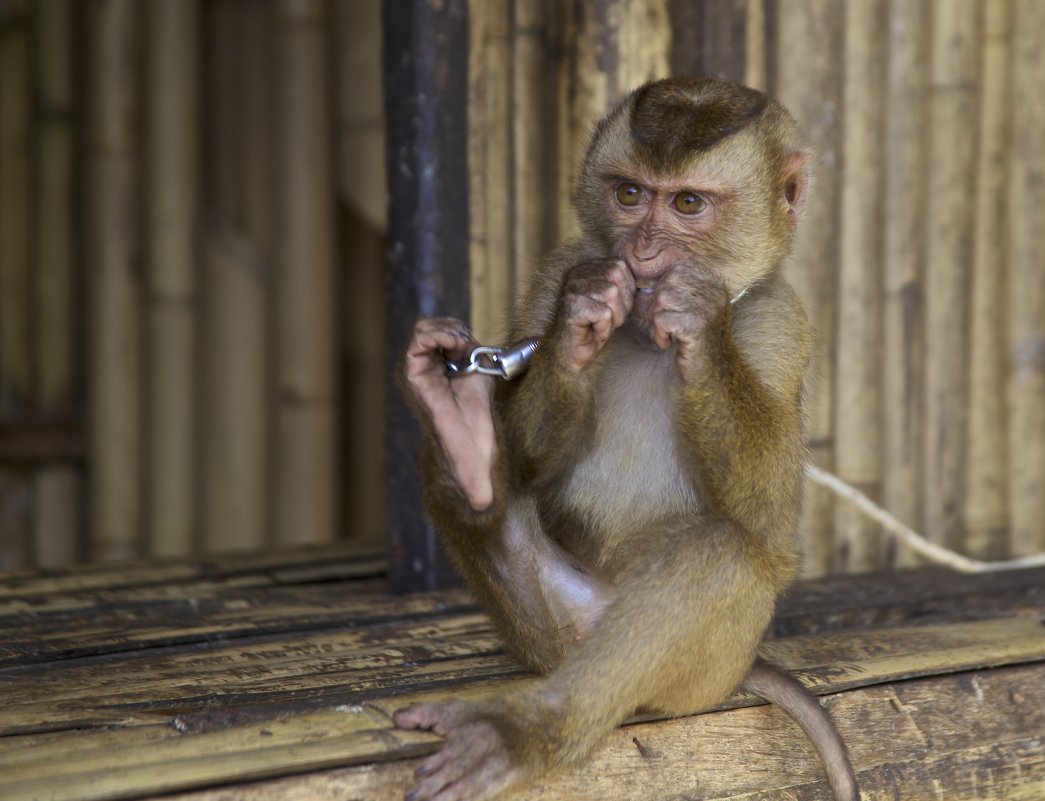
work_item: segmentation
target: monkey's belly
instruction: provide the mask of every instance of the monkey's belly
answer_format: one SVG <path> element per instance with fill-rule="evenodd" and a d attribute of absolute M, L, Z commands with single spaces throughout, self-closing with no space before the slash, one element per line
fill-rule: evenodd
<path fill-rule="evenodd" d="M 680 461 L 676 446 L 676 424 L 675 397 L 680 385 L 672 351 L 660 352 L 619 331 L 608 346 L 607 361 L 599 378 L 596 428 L 591 449 L 576 462 L 562 497 L 568 513 L 598 530 L 600 536 L 616 539 L 639 527 L 646 527 L 655 520 L 700 514 L 701 506 L 698 492 Z"/>

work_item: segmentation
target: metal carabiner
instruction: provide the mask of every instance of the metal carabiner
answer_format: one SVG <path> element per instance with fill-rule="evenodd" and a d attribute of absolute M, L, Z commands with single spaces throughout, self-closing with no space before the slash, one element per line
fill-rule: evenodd
<path fill-rule="evenodd" d="M 539 347 L 541 341 L 535 338 L 520 341 L 504 347 L 486 346 L 479 345 L 471 351 L 466 359 L 455 361 L 446 360 L 447 373 L 450 378 L 476 373 L 484 375 L 493 375 L 509 381 L 526 370 L 533 355 Z"/>

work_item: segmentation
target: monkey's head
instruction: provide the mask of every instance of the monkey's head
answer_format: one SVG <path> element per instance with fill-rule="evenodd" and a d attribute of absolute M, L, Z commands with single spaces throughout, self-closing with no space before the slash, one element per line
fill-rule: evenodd
<path fill-rule="evenodd" d="M 674 78 L 646 84 L 630 94 L 597 125 L 581 169 L 576 204 L 584 233 L 629 265 L 640 287 L 647 285 L 672 266 L 692 264 L 715 273 L 733 296 L 772 271 L 787 253 L 803 208 L 810 180 L 810 150 L 802 144 L 797 127 L 785 108 L 761 92 L 715 78 L 694 79 Z"/>

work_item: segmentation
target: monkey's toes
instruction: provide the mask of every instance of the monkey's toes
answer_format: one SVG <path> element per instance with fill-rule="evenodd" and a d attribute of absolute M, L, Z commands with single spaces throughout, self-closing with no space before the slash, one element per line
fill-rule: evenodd
<path fill-rule="evenodd" d="M 439 719 L 433 706 L 423 704 L 404 708 L 395 712 L 392 719 L 395 726 L 400 729 L 415 729 L 434 730 L 439 723 Z M 440 735 L 446 732 L 435 731 Z"/>

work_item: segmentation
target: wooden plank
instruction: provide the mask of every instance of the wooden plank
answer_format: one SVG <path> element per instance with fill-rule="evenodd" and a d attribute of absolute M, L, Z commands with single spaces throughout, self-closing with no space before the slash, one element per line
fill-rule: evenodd
<path fill-rule="evenodd" d="M 320 585 L 309 592 L 281 593 L 274 589 L 246 588 L 239 590 L 240 601 L 215 598 L 187 599 L 142 606 L 118 603 L 27 619 L 25 613 L 11 625 L 0 651 L 0 665 L 26 664 L 201 642 L 221 638 L 238 638 L 346 625 L 349 616 L 343 606 L 346 597 L 343 592 Z M 404 599 L 392 606 L 383 595 L 369 600 L 365 596 L 352 598 L 355 621 L 377 622 L 410 614 L 445 614 L 453 609 L 421 597 Z"/>
<path fill-rule="evenodd" d="M 280 549 L 251 553 L 227 555 L 194 562 L 157 560 L 151 561 L 88 564 L 65 569 L 1 574 L 0 579 L 0 600 L 14 598 L 24 599 L 43 595 L 148 586 L 165 583 L 257 575 L 269 581 L 284 582 L 316 580 L 319 576 L 347 578 L 384 574 L 384 558 L 376 555 L 369 546 L 361 548 L 350 543 L 289 550 Z"/>
<path fill-rule="evenodd" d="M 246 721 L 261 721 L 342 704 L 369 704 L 389 714 L 404 703 L 458 696 L 523 673 L 515 662 L 499 651 L 491 634 L 466 635 L 441 642 L 433 637 L 428 647 L 412 646 L 413 638 L 385 641 L 377 631 L 367 638 L 381 644 L 369 650 L 352 646 L 340 655 L 333 641 L 322 643 L 322 656 L 284 660 L 278 665 L 267 665 L 262 652 L 244 655 L 248 664 L 231 662 L 219 670 L 203 656 L 205 671 L 197 675 L 191 660 L 152 663 L 148 658 L 136 659 L 124 669 L 137 667 L 137 675 L 115 676 L 107 681 L 108 663 L 53 668 L 42 678 L 38 671 L 6 671 L 2 678 L 9 705 L 0 711 L 0 733 L 13 735 L 95 725 L 109 716 L 123 725 L 135 712 L 171 717 L 178 730 L 208 731 Z M 823 693 L 944 672 L 968 670 L 1045 660 L 1045 638 L 1035 617 L 926 627 L 900 627 L 863 632 L 805 636 L 767 642 L 762 649 L 770 659 L 796 673 L 814 692 Z M 722 708 L 755 703 L 749 694 L 736 694 Z M 278 645 L 268 650 L 282 657 Z"/>
<path fill-rule="evenodd" d="M 1040 665 L 967 676 L 946 676 L 856 691 L 829 698 L 828 705 L 851 749 L 867 799 L 885 797 L 899 775 L 906 799 L 937 799 L 942 788 L 949 798 L 1031 799 L 1035 790 L 1045 787 L 1045 763 L 1038 743 L 1044 722 L 1045 694 Z M 674 797 L 729 798 L 741 797 L 807 799 L 825 797 L 821 767 L 806 741 L 778 708 L 763 706 L 619 728 L 590 764 L 508 798 L 545 799 L 610 797 L 624 801 Z M 401 798 L 416 763 L 409 756 L 434 749 L 439 740 L 426 735 L 404 743 L 399 734 L 380 728 L 382 716 L 367 708 L 344 712 L 345 722 L 332 713 L 309 721 L 310 730 L 319 740 L 296 753 L 298 769 L 306 758 L 320 764 L 332 748 L 344 747 L 341 770 L 180 796 L 183 801 L 294 798 Z M 239 778 L 258 764 L 253 755 L 236 751 L 234 743 L 214 735 L 207 745 L 228 748 L 228 759 L 241 759 Z M 182 787 L 206 780 L 205 770 L 223 758 L 212 750 L 211 763 L 189 777 L 182 773 Z M 82 759 L 71 763 L 74 768 L 84 765 L 91 771 L 76 778 L 105 777 L 104 768 Z M 49 789 L 51 783 L 37 781 L 36 787 L 15 785 L 16 798 Z M 256 731 L 240 732 L 239 747 L 261 739 Z M 344 769 L 368 748 L 365 767 Z M 113 789 L 130 797 L 126 773 Z M 327 725 L 354 732 L 339 738 Z M 396 739 L 372 737 L 375 731 L 394 734 Z M 394 756 L 397 761 L 379 766 L 372 764 Z M 195 770 L 195 761 L 179 766 Z M 161 747 L 150 752 L 161 760 Z M 774 787 L 782 794 L 766 794 Z"/>
<path fill-rule="evenodd" d="M 492 693 L 517 684 L 524 672 L 502 651 L 488 622 L 461 590 L 392 599 L 375 580 L 325 582 L 312 571 L 322 550 L 285 560 L 287 574 L 304 583 L 276 585 L 281 563 L 269 555 L 227 558 L 169 586 L 122 586 L 98 592 L 36 594 L 28 600 L 39 604 L 81 602 L 83 609 L 0 616 L 0 641 L 11 642 L 10 632 L 23 632 L 23 649 L 0 674 L 6 704 L 0 711 L 0 798 L 123 798 L 360 765 L 357 771 L 337 771 L 342 780 L 381 780 L 375 786 L 351 785 L 347 797 L 377 798 L 405 782 L 415 756 L 437 748 L 438 737 L 393 732 L 389 720 L 394 709 L 411 702 Z M 991 771 L 978 785 L 1015 793 L 1035 789 L 1041 761 L 1030 746 L 1041 730 L 1045 636 L 1040 624 L 1045 569 L 1001 575 L 961 576 L 942 572 L 826 580 L 798 587 L 781 605 L 776 638 L 763 644 L 766 655 L 795 672 L 815 692 L 828 695 L 868 788 L 888 788 L 889 776 L 902 775 L 920 791 L 936 778 L 953 798 L 972 797 L 972 777 Z M 647 720 L 613 735 L 613 745 L 594 762 L 602 771 L 565 777 L 523 797 L 556 798 L 565 786 L 573 796 L 670 797 L 680 786 L 701 797 L 736 797 L 772 786 L 788 798 L 814 798 L 823 791 L 818 764 L 810 755 L 789 721 L 762 717 L 775 710 L 740 710 L 759 701 L 740 693 L 723 705 L 733 711 L 650 725 Z M 86 648 L 104 644 L 118 651 L 103 655 L 52 652 L 43 671 L 30 650 L 80 638 Z M 904 689 L 940 672 L 960 674 L 927 680 L 935 689 L 904 696 Z M 737 770 L 738 753 L 756 762 L 752 774 Z M 621 775 L 631 777 L 616 791 L 599 782 Z M 845 704 L 857 698 L 874 698 L 849 715 Z M 395 759 L 390 774 L 374 766 Z M 127 575 L 110 566 L 108 576 L 125 579 Z M 28 640 L 32 626 L 43 646 Z M 699 739 L 711 730 L 711 745 Z"/>

